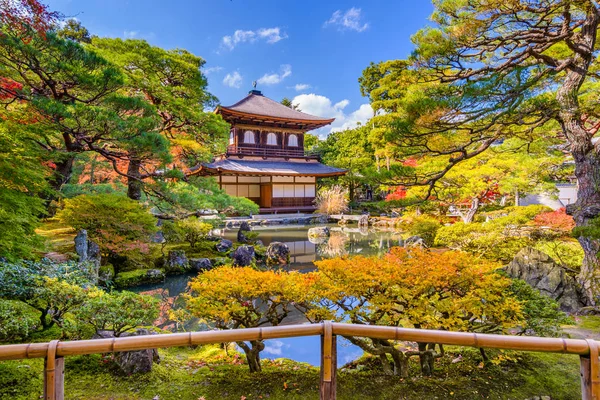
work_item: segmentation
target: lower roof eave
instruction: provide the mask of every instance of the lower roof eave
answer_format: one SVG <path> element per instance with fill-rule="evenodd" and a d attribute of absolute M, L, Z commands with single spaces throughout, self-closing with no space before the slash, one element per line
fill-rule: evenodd
<path fill-rule="evenodd" d="M 346 170 L 338 172 L 326 173 L 296 173 L 274 172 L 245 172 L 228 170 L 220 169 L 214 169 L 203 166 L 192 174 L 213 176 L 218 175 L 224 175 L 229 174 L 233 175 L 254 176 L 304 176 L 327 177 L 342 176 L 349 172 Z"/>

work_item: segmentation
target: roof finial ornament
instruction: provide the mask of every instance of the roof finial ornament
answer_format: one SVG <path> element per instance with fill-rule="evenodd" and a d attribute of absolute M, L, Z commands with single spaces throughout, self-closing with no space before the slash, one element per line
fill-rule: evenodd
<path fill-rule="evenodd" d="M 256 89 L 257 85 L 257 81 L 256 80 L 252 82 L 253 88 Z"/>

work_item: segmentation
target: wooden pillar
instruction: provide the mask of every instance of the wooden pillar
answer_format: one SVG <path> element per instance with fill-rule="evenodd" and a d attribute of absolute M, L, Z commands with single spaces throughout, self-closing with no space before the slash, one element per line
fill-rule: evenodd
<path fill-rule="evenodd" d="M 582 398 L 584 400 L 600 400 L 600 365 L 598 343 L 594 340 L 590 339 L 586 339 L 589 346 L 590 354 L 580 356 L 580 370 L 581 376 Z"/>
<path fill-rule="evenodd" d="M 320 400 L 336 400 L 336 386 L 337 356 L 336 335 L 332 335 L 332 328 L 331 321 L 323 321 L 324 328 L 324 332 L 321 338 L 321 356 L 320 391 Z"/>
<path fill-rule="evenodd" d="M 56 357 L 56 352 L 59 341 L 58 340 L 54 340 L 49 343 L 47 355 L 45 359 L 44 374 L 44 400 L 64 400 L 64 357 Z"/>

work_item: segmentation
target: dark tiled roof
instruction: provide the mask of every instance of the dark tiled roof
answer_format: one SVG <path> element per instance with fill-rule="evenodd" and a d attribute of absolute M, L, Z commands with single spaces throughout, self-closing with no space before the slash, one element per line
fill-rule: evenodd
<path fill-rule="evenodd" d="M 335 168 L 316 162 L 267 161 L 249 160 L 239 160 L 225 159 L 202 165 L 203 169 L 215 171 L 252 174 L 281 175 L 305 175 L 326 176 L 341 175 L 345 174 L 346 170 Z"/>
<path fill-rule="evenodd" d="M 233 105 L 226 107 L 221 106 L 217 109 L 217 113 L 220 109 L 236 111 L 249 114 L 273 117 L 283 119 L 288 119 L 314 121 L 332 122 L 335 118 L 324 118 L 311 115 L 295 110 L 273 100 L 260 94 L 256 94 L 251 92 L 248 96 Z"/>

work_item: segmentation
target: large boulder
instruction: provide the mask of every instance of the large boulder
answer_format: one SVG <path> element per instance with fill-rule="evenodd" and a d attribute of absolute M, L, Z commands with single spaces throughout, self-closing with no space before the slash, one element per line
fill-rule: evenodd
<path fill-rule="evenodd" d="M 101 260 L 100 248 L 99 248 L 98 244 L 88 239 L 88 235 L 86 229 L 81 229 L 77 234 L 74 240 L 75 246 L 75 250 L 79 257 L 79 262 L 83 265 L 87 265 L 91 270 L 92 280 L 94 284 L 98 283 L 98 277 Z"/>
<path fill-rule="evenodd" d="M 145 350 L 122 352 L 117 352 L 114 356 L 114 361 L 121 371 L 126 375 L 130 375 L 140 373 L 146 373 L 151 372 L 152 368 L 154 362 L 159 363 L 160 359 L 157 349 L 143 349 Z M 134 332 L 127 332 L 120 335 L 122 337 L 152 335 L 157 334 L 146 329 L 138 329 Z M 99 331 L 94 335 L 93 339 L 102 339 L 115 337 L 113 331 Z"/>
<path fill-rule="evenodd" d="M 318 227 L 310 228 L 308 231 L 308 238 L 325 238 L 330 236 L 330 231 L 328 227 L 324 226 L 325 227 Z"/>
<path fill-rule="evenodd" d="M 193 258 L 189 260 L 189 265 L 192 271 L 199 272 L 207 270 L 212 269 L 213 265 L 210 259 L 206 258 Z"/>
<path fill-rule="evenodd" d="M 421 248 L 426 248 L 428 247 L 424 239 L 418 236 L 411 236 L 404 240 L 403 246 L 406 248 L 418 247 Z"/>
<path fill-rule="evenodd" d="M 268 266 L 275 265 L 285 265 L 289 264 L 290 258 L 290 250 L 288 246 L 284 243 L 278 242 L 272 242 L 268 247 L 265 254 L 266 258 L 266 262 Z"/>
<path fill-rule="evenodd" d="M 87 262 L 88 240 L 87 232 L 85 229 L 81 229 L 77 234 L 74 240 L 75 246 L 75 250 L 79 257 L 80 262 Z"/>
<path fill-rule="evenodd" d="M 505 269 L 508 275 L 514 278 L 522 279 L 545 295 L 554 299 L 558 302 L 562 310 L 568 312 L 574 312 L 584 305 L 580 299 L 578 285 L 573 277 L 569 276 L 562 267 L 558 264 L 548 255 L 534 248 L 526 247 L 519 252 Z"/>
<path fill-rule="evenodd" d="M 255 251 L 253 246 L 243 245 L 235 250 L 232 255 L 233 263 L 234 266 L 250 266 L 255 256 Z"/>
<path fill-rule="evenodd" d="M 166 275 L 167 274 L 180 274 L 184 273 L 188 270 L 189 266 L 189 262 L 183 250 L 170 250 L 164 265 Z"/>
<path fill-rule="evenodd" d="M 248 222 L 247 221 L 243 221 L 240 226 L 237 235 L 237 241 L 240 243 L 248 243 L 249 241 L 245 234 L 245 232 L 250 232 L 251 228 Z"/>
<path fill-rule="evenodd" d="M 234 243 L 230 240 L 225 239 L 221 239 L 220 241 L 215 244 L 215 248 L 218 252 L 225 253 L 229 252 L 232 248 Z"/>

